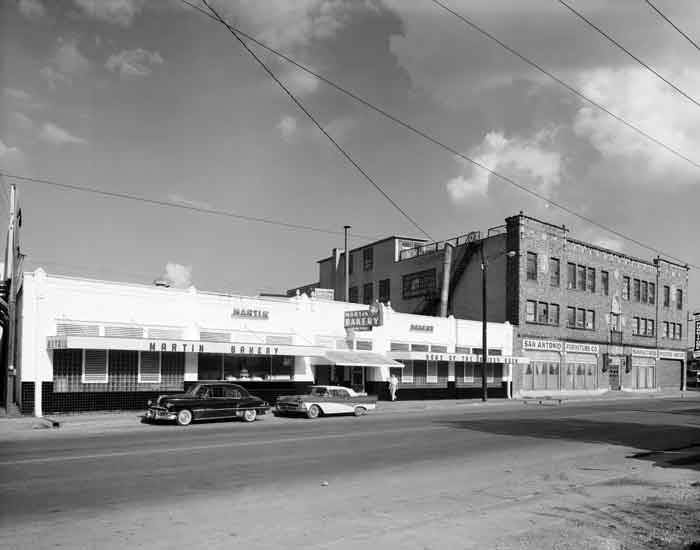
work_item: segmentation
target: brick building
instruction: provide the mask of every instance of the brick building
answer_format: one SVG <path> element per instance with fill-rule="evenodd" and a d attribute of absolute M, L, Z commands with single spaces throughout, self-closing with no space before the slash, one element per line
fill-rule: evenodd
<path fill-rule="evenodd" d="M 573 239 L 566 228 L 521 214 L 507 218 L 504 225 L 490 228 L 484 236 L 479 232 L 436 243 L 394 236 L 350 250 L 349 302 L 390 302 L 393 310 L 428 315 L 452 315 L 460 319 L 482 319 L 481 264 L 482 246 L 487 266 L 487 318 L 490 322 L 514 324 L 513 354 L 529 358 L 529 363 L 515 366 L 512 373 L 513 393 L 525 395 L 530 391 L 604 390 L 649 390 L 680 387 L 685 360 L 686 338 L 688 267 L 659 258 L 648 261 Z M 344 299 L 344 251 L 335 249 L 330 257 L 319 261 L 319 281 L 313 285 L 334 290 L 337 299 Z"/>

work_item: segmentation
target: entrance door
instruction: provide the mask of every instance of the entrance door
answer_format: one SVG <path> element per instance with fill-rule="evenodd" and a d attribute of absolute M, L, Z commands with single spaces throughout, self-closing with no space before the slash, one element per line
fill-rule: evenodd
<path fill-rule="evenodd" d="M 619 373 L 620 365 L 619 358 L 612 358 L 617 360 L 617 364 L 611 362 L 609 369 L 609 386 L 611 390 L 620 390 L 620 377 Z"/>
<path fill-rule="evenodd" d="M 363 367 L 352 367 L 351 372 L 351 386 L 354 391 L 359 392 L 364 392 L 365 380 L 365 375 Z"/>

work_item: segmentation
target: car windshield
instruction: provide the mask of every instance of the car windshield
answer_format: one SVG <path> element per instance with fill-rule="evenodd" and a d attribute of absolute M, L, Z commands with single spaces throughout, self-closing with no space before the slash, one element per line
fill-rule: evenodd
<path fill-rule="evenodd" d="M 201 386 L 200 384 L 195 384 L 185 391 L 185 394 L 191 396 L 196 396 Z"/>

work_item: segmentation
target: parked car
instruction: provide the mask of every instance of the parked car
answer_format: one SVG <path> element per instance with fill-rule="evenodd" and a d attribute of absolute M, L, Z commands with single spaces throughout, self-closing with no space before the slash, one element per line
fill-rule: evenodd
<path fill-rule="evenodd" d="M 302 395 L 282 396 L 277 399 L 275 413 L 280 415 L 295 414 L 302 414 L 312 419 L 316 418 L 320 415 L 341 414 L 353 414 L 359 417 L 376 408 L 377 396 L 369 396 L 365 393 L 358 393 L 351 389 L 340 386 L 319 386 L 312 386 L 307 394 Z"/>
<path fill-rule="evenodd" d="M 270 405 L 259 397 L 249 394 L 247 390 L 235 384 L 223 382 L 205 382 L 194 385 L 185 393 L 159 396 L 155 402 L 149 401 L 144 420 L 148 422 L 161 420 L 174 421 L 183 426 L 188 425 L 195 420 L 203 420 L 227 418 L 240 418 L 247 422 L 254 422 L 259 415 L 265 414 L 271 409 Z"/>

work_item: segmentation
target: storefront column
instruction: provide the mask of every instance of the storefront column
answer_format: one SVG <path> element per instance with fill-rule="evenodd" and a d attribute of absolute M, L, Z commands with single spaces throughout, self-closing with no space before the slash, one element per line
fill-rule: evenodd
<path fill-rule="evenodd" d="M 455 382 L 455 366 L 454 361 L 449 361 L 448 364 L 448 379 L 447 377 L 448 382 Z"/>
<path fill-rule="evenodd" d="M 185 355 L 185 361 L 184 382 L 193 382 L 198 380 L 198 353 L 186 352 Z"/>
<path fill-rule="evenodd" d="M 311 361 L 309 357 L 294 356 L 293 376 L 292 377 L 293 381 L 303 381 L 314 382 L 314 373 L 311 365 Z"/>

